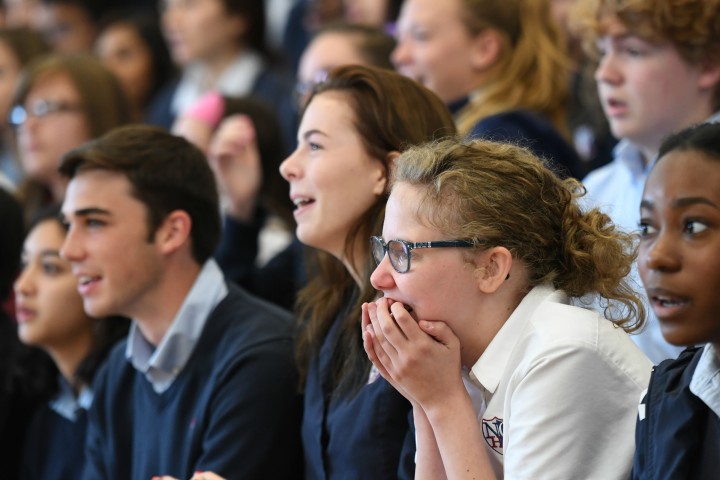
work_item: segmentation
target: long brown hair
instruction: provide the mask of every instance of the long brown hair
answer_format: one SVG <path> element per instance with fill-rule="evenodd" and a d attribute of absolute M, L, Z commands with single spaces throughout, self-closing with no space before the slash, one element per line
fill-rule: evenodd
<path fill-rule="evenodd" d="M 296 352 L 303 382 L 311 359 L 316 354 L 334 321 L 342 322 L 340 334 L 332 348 L 331 373 L 331 388 L 341 393 L 356 391 L 367 382 L 370 364 L 362 349 L 362 340 L 359 326 L 360 304 L 375 299 L 376 293 L 369 280 L 374 264 L 369 251 L 369 237 L 381 231 L 387 197 L 387 191 L 357 220 L 345 239 L 345 257 L 356 260 L 358 246 L 364 249 L 363 263 L 352 266 L 362 280 L 362 286 L 358 286 L 342 262 L 328 253 L 320 251 L 312 252 L 308 265 L 310 269 L 310 282 L 299 294 L 297 304 L 298 315 L 302 322 Z M 317 94 L 330 91 L 343 93 L 354 113 L 354 124 L 368 154 L 384 162 L 389 174 L 390 169 L 388 153 L 404 151 L 408 146 L 455 134 L 455 129 L 452 117 L 443 102 L 429 90 L 395 72 L 372 67 L 344 66 L 331 70 L 326 81 L 316 86 L 308 102 Z"/>

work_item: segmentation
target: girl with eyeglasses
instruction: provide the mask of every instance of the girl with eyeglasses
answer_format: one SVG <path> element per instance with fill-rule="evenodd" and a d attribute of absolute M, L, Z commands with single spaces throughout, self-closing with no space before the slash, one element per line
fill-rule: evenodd
<path fill-rule="evenodd" d="M 606 215 L 597 210 L 584 211 L 578 202 L 583 190 L 577 180 L 561 180 L 536 157 L 521 147 L 486 141 L 445 141 L 407 150 L 395 162 L 394 178 L 381 237 L 372 239 L 373 255 L 378 264 L 370 280 L 384 297 L 362 306 L 364 350 L 383 376 L 412 403 L 417 439 L 417 478 L 628 478 L 634 450 L 633 434 L 637 401 L 649 378 L 651 364 L 626 333 L 643 327 L 644 307 L 624 280 L 634 258 L 633 238 L 616 230 Z M 590 310 L 574 306 L 595 293 L 605 300 L 607 319 Z"/>
<path fill-rule="evenodd" d="M 39 59 L 29 65 L 15 91 L 9 121 L 15 128 L 17 146 L 25 179 L 18 190 L 28 221 L 44 206 L 63 201 L 66 183 L 58 170 L 62 155 L 77 146 L 129 121 L 127 102 L 119 84 L 112 74 L 96 59 L 88 55 L 51 55 Z"/>

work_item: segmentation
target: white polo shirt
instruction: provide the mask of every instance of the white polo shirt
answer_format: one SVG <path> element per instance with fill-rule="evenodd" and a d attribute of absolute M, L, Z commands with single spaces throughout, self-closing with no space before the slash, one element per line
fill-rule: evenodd
<path fill-rule="evenodd" d="M 512 479 L 627 479 L 630 472 L 634 453 L 634 433 L 638 399 L 648 383 L 652 365 L 624 331 L 593 311 L 569 305 L 567 295 L 548 286 L 537 286 L 529 292 L 467 375 L 466 385 L 475 405 L 487 449 L 497 475 Z"/>

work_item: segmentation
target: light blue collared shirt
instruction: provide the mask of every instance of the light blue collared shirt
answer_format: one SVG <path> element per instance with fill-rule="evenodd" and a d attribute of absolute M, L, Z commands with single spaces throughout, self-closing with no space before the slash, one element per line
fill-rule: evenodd
<path fill-rule="evenodd" d="M 72 388 L 66 380 L 60 374 L 59 379 L 60 391 L 49 403 L 50 408 L 59 415 L 72 422 L 76 421 L 80 409 L 88 410 L 92 404 L 93 394 L 91 390 L 86 386 L 81 387 L 80 393 L 76 396 Z"/>
<path fill-rule="evenodd" d="M 189 359 L 199 339 L 210 314 L 228 293 L 223 274 L 215 261 L 211 259 L 205 263 L 169 328 L 157 348 L 144 337 L 133 321 L 127 341 L 126 356 L 136 369 L 144 374 L 157 393 L 162 393 L 170 387 Z"/>
<path fill-rule="evenodd" d="M 712 344 L 706 344 L 690 383 L 690 391 L 699 398 L 718 416 L 720 416 L 720 352 L 717 351 Z"/>

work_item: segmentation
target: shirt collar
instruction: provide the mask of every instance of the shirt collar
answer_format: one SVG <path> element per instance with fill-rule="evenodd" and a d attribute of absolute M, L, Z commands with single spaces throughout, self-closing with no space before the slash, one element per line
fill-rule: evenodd
<path fill-rule="evenodd" d="M 134 321 L 127 340 L 126 356 L 137 370 L 145 374 L 157 393 L 161 393 L 169 388 L 189 359 L 199 339 L 210 314 L 228 293 L 223 275 L 215 261 L 210 259 L 204 265 L 164 337 L 156 348 L 143 336 Z"/>
<path fill-rule="evenodd" d="M 251 94 L 256 81 L 265 66 L 261 55 L 255 51 L 247 50 L 240 54 L 222 73 L 213 84 L 209 79 L 209 73 L 207 67 L 200 63 L 193 63 L 184 68 L 181 79 L 176 89 L 172 100 L 171 109 L 175 114 L 181 114 L 205 93 L 210 90 L 217 90 L 224 94 L 235 96 L 245 96 Z"/>
<path fill-rule="evenodd" d="M 717 416 L 720 416 L 720 375 L 720 352 L 717 351 L 712 344 L 706 344 L 691 380 L 690 387 L 691 392 L 701 399 Z"/>
<path fill-rule="evenodd" d="M 86 386 L 82 386 L 78 395 L 76 396 L 70 384 L 60 375 L 58 380 L 60 387 L 60 391 L 49 403 L 50 408 L 59 415 L 72 422 L 76 422 L 80 409 L 88 410 L 92 404 L 93 396 L 92 391 Z"/>
<path fill-rule="evenodd" d="M 504 373 L 512 353 L 516 344 L 521 337 L 521 332 L 525 329 L 533 314 L 540 304 L 546 301 L 567 302 L 567 297 L 562 291 L 556 290 L 550 285 L 537 285 L 523 299 L 492 340 L 477 362 L 472 367 L 469 375 L 472 381 L 477 382 L 487 391 L 491 394 L 495 392 Z"/>

